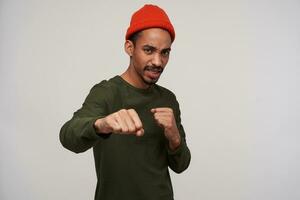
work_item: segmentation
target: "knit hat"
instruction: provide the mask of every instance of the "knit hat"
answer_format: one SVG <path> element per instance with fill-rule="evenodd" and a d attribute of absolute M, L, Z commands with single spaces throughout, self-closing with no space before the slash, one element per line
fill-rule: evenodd
<path fill-rule="evenodd" d="M 142 7 L 142 8 L 138 10 L 133 14 L 131 18 L 130 25 L 127 30 L 125 39 L 128 40 L 132 34 L 133 34 L 139 31 L 150 28 L 160 28 L 164 29 L 170 33 L 171 38 L 172 42 L 174 41 L 175 37 L 175 30 L 168 17 L 164 10 L 157 6 L 155 5 L 147 4 Z"/>

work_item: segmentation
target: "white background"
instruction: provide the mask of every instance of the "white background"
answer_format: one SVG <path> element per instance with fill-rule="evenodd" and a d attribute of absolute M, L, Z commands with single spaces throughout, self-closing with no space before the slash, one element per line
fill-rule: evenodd
<path fill-rule="evenodd" d="M 164 8 L 173 22 L 177 35 L 172 48 L 171 58 L 159 84 L 171 89 L 176 94 L 181 106 L 183 124 L 187 134 L 187 141 L 192 153 L 192 161 L 188 170 L 179 175 L 172 173 L 172 177 L 176 200 L 300 200 L 300 134 L 300 2 L 295 0 L 275 1 L 262 0 L 246 1 L 230 0 L 168 1 L 151 1 Z M 45 0 L 0 0 L 0 134 L 0 200 L 74 200 L 93 199 L 96 182 L 96 177 L 91 149 L 83 154 L 75 154 L 63 148 L 60 143 L 58 134 L 61 127 L 81 105 L 92 86 L 100 81 L 122 73 L 127 68 L 129 60 L 123 49 L 124 37 L 132 13 L 144 5 L 147 1 Z"/>

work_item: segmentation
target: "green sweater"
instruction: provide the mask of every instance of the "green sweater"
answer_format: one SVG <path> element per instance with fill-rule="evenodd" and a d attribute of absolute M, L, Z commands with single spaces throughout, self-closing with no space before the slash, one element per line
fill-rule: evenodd
<path fill-rule="evenodd" d="M 93 147 L 94 158 L 97 176 L 97 186 L 95 196 L 95 200 L 173 200 L 173 191 L 168 168 L 169 166 L 174 172 L 179 173 L 185 170 L 189 166 L 191 154 L 186 144 L 184 128 L 181 124 L 179 106 L 174 94 L 168 90 L 155 84 L 147 89 L 139 89 L 134 87 L 128 83 L 119 76 L 117 76 L 107 81 L 103 81 L 92 88 L 81 108 L 75 112 L 71 120 L 65 123 L 61 129 L 60 134 L 60 141 L 65 148 L 77 153 L 83 152 Z M 121 109 L 129 109 L 131 108 L 135 109 L 141 119 L 145 133 L 142 137 L 137 137 L 133 135 L 108 134 L 97 134 L 94 129 L 93 125 L 96 119 L 104 117 Z M 159 107 L 169 107 L 173 109 L 179 131 L 182 139 L 179 148 L 172 152 L 168 147 L 168 142 L 164 135 L 162 128 L 157 125 L 150 110 Z"/>

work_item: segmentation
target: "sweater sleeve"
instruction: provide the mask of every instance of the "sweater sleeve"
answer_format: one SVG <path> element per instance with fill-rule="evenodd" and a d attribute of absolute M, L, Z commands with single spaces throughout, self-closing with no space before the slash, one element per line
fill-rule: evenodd
<path fill-rule="evenodd" d="M 105 134 L 97 134 L 94 128 L 94 123 L 97 119 L 105 117 L 107 114 L 107 103 L 106 99 L 108 95 L 108 90 L 103 85 L 104 82 L 101 82 L 93 87 L 90 91 L 83 104 L 81 108 L 74 113 L 72 118 L 63 125 L 60 131 L 59 135 L 61 144 L 66 148 L 73 152 L 78 153 L 83 152 L 87 150 L 92 147 L 99 142 L 109 136 Z"/>
<path fill-rule="evenodd" d="M 183 172 L 186 168 L 187 169 L 190 163 L 191 157 L 190 151 L 187 145 L 186 141 L 185 132 L 183 127 L 181 123 L 180 111 L 178 102 L 176 101 L 175 117 L 176 119 L 177 127 L 178 127 L 181 138 L 181 143 L 179 147 L 174 151 L 171 151 L 168 147 L 168 160 L 169 166 L 174 172 L 179 173 Z"/>

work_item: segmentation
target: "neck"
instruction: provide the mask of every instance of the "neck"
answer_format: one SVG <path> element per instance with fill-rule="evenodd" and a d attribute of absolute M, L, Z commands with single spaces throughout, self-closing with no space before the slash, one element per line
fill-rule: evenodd
<path fill-rule="evenodd" d="M 121 76 L 124 80 L 133 86 L 137 88 L 144 89 L 146 89 L 150 87 L 150 85 L 145 83 L 140 76 L 138 76 L 134 70 L 135 69 L 131 70 L 134 67 L 130 67 L 130 65 L 128 68 Z"/>

